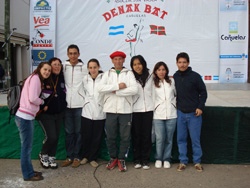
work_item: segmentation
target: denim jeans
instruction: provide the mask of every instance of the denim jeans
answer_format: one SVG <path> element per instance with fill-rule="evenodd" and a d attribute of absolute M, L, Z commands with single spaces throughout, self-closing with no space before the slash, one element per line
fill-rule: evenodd
<path fill-rule="evenodd" d="M 82 143 L 81 140 L 81 118 L 82 108 L 67 108 L 65 111 L 65 121 L 64 125 L 66 136 L 65 135 L 66 146 L 67 158 L 73 159 L 78 158 L 76 159 L 80 159 L 80 152 Z"/>
<path fill-rule="evenodd" d="M 176 125 L 176 118 L 172 119 L 164 120 L 154 119 L 154 124 L 156 139 L 156 149 L 155 158 L 156 160 L 165 161 L 169 161 L 170 163 L 172 149 L 173 141 L 173 136 L 175 131 Z"/>
<path fill-rule="evenodd" d="M 23 177 L 24 179 L 28 179 L 34 176 L 35 175 L 31 161 L 31 155 L 33 140 L 34 125 L 34 121 L 32 120 L 26 120 L 17 116 L 15 116 L 15 118 L 16 126 L 18 127 L 20 136 L 21 144 L 21 166 Z"/>
<path fill-rule="evenodd" d="M 177 110 L 177 141 L 179 152 L 179 157 L 180 163 L 184 163 L 186 164 L 188 163 L 187 150 L 187 144 L 188 130 L 190 135 L 192 144 L 193 156 L 193 163 L 201 163 L 202 151 L 200 143 L 200 138 L 202 123 L 202 116 L 198 116 L 198 117 L 195 116 L 195 112 L 189 113 L 184 113 L 179 110 Z"/>

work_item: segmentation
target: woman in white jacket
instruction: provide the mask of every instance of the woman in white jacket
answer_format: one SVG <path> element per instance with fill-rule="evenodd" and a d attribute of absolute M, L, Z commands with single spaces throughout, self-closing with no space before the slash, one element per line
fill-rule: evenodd
<path fill-rule="evenodd" d="M 153 115 L 154 105 L 152 97 L 153 81 L 153 76 L 150 72 L 147 66 L 145 59 L 140 55 L 132 57 L 130 65 L 137 81 L 138 91 L 137 95 L 133 95 L 133 103 L 132 126 L 132 139 L 133 143 L 134 163 L 134 167 L 137 169 L 142 167 L 144 169 L 148 169 L 150 168 L 149 164 L 152 147 L 151 137 L 152 127 Z"/>
<path fill-rule="evenodd" d="M 176 92 L 174 79 L 168 77 L 169 71 L 167 65 L 163 62 L 158 62 L 155 66 L 153 71 L 154 75 L 154 101 L 155 107 L 153 121 L 155 130 L 156 140 L 156 149 L 155 160 L 156 158 L 155 167 L 160 169 L 162 166 L 162 162 L 164 162 L 164 168 L 170 168 L 170 162 L 172 149 L 173 137 L 175 131 L 177 118 L 176 101 Z"/>
<path fill-rule="evenodd" d="M 100 65 L 97 59 L 90 59 L 87 66 L 90 73 L 83 77 L 82 86 L 79 90 L 79 94 L 84 98 L 84 104 L 82 110 L 82 138 L 83 158 L 80 164 L 85 164 L 90 161 L 90 165 L 96 168 L 99 164 L 96 162 L 101 143 L 101 141 L 104 130 L 106 115 L 103 111 L 103 95 L 98 93 L 97 88 L 99 85 L 103 74 L 102 71 L 99 71 Z"/>

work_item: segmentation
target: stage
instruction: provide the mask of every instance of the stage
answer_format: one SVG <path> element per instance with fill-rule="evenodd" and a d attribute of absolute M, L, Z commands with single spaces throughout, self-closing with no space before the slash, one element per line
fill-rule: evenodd
<path fill-rule="evenodd" d="M 203 113 L 203 124 L 201 136 L 201 141 L 203 152 L 202 163 L 212 164 L 210 163 L 219 164 L 241 164 L 250 163 L 250 102 L 250 84 L 206 84 L 208 92 L 208 97 L 205 109 Z M 8 123 L 9 117 L 9 113 L 6 105 L 7 103 L 6 98 L 8 94 L 0 94 L 0 105 L 1 103 L 0 112 L 0 135 L 1 133 L 0 142 L 0 158 L 20 158 L 20 141 L 19 134 L 14 121 L 14 118 L 11 119 L 11 124 Z M 37 122 L 35 122 L 35 129 L 32 156 L 33 159 L 37 159 L 42 146 L 42 142 L 44 135 L 41 128 Z M 57 159 L 66 159 L 65 142 L 65 134 L 62 126 L 56 155 Z M 107 150 L 104 136 L 99 157 L 108 161 L 109 157 Z M 178 150 L 176 140 L 176 133 L 175 135 L 172 156 L 173 162 L 178 162 Z M 133 161 L 133 155 L 131 149 L 130 150 L 127 161 Z M 155 146 L 153 143 L 153 149 L 151 157 L 152 162 L 154 159 Z M 190 162 L 192 162 L 191 153 L 189 153 L 190 158 Z M 191 144 L 188 145 L 190 152 L 191 150 Z"/>

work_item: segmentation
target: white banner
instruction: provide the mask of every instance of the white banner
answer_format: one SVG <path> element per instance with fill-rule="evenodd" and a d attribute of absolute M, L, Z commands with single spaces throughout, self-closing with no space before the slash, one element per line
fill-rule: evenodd
<path fill-rule="evenodd" d="M 32 71 L 37 67 L 39 63 L 43 61 L 47 61 L 51 58 L 54 57 L 55 48 L 56 40 L 55 42 L 56 22 L 56 1 L 54 0 L 31 0 L 30 3 L 30 31 L 31 51 L 32 67 Z"/>
<path fill-rule="evenodd" d="M 127 57 L 125 63 L 126 68 L 130 68 L 130 60 L 133 55 L 142 55 L 146 60 L 151 70 L 158 61 L 163 61 L 167 63 L 170 71 L 170 75 L 173 75 L 177 69 L 176 62 L 176 55 L 180 52 L 187 52 L 190 56 L 190 65 L 193 69 L 201 74 L 206 82 L 218 82 L 219 62 L 218 23 L 218 0 L 201 0 L 197 1 L 177 0 L 86 0 L 82 1 L 78 0 L 57 0 L 57 15 L 56 56 L 64 60 L 68 59 L 67 54 L 67 47 L 71 44 L 75 44 L 79 46 L 80 50 L 80 58 L 83 62 L 87 63 L 89 59 L 94 58 L 98 59 L 104 71 L 112 67 L 112 64 L 109 55 L 113 52 L 118 50 L 126 53 Z"/>
<path fill-rule="evenodd" d="M 248 0 L 220 0 L 219 5 L 219 24 L 220 46 L 220 83 L 246 83 L 248 76 L 248 15 Z"/>

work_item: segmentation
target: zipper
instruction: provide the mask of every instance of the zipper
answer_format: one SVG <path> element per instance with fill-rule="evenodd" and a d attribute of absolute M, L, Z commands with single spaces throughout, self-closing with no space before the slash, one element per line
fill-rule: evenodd
<path fill-rule="evenodd" d="M 143 95 L 145 108 L 145 113 L 146 111 L 146 103 L 145 96 L 144 87 L 143 89 Z"/>
<path fill-rule="evenodd" d="M 70 109 L 72 106 L 72 98 L 73 88 L 73 84 L 74 78 L 73 80 L 74 76 L 73 78 L 74 72 L 74 66 L 72 66 L 72 83 L 71 81 L 72 85 L 71 88 L 72 86 L 71 92 L 70 105 Z"/>

